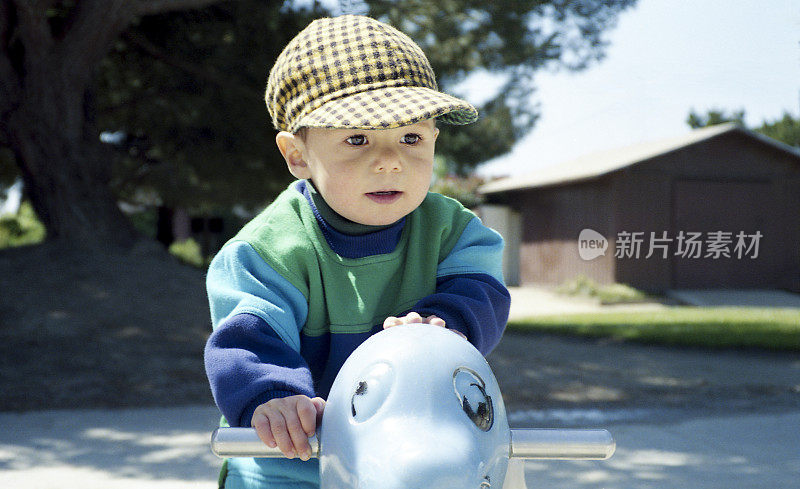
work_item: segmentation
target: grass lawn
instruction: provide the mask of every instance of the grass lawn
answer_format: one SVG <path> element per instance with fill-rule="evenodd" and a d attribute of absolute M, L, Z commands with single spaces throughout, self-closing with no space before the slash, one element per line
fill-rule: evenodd
<path fill-rule="evenodd" d="M 710 347 L 751 347 L 793 351 L 800 351 L 800 309 L 733 307 L 720 308 L 681 307 L 669 307 L 662 311 L 637 311 L 563 315 L 534 317 L 509 321 L 509 328 L 518 331 L 535 331 L 597 337 L 610 337 L 624 340 L 648 343 Z"/>

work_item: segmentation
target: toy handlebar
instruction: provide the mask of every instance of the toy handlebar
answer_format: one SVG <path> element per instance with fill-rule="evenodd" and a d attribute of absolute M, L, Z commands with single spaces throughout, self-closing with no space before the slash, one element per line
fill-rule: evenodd
<path fill-rule="evenodd" d="M 211 451 L 220 458 L 235 457 L 280 458 L 284 457 L 283 453 L 276 447 L 272 448 L 265 444 L 258 436 L 254 428 L 218 428 L 212 433 L 211 442 Z M 319 449 L 320 445 L 316 436 L 313 436 L 308 439 L 312 452 L 311 456 L 315 458 L 319 458 Z"/>
<path fill-rule="evenodd" d="M 611 457 L 615 451 L 616 444 L 611 434 L 606 429 L 511 429 L 510 458 L 564 460 L 605 460 Z"/>
<path fill-rule="evenodd" d="M 610 433 L 602 429 L 512 429 L 509 450 L 509 458 L 564 460 L 605 460 L 613 455 L 616 445 Z M 278 448 L 271 448 L 262 442 L 253 428 L 219 428 L 212 433 L 211 448 L 214 454 L 221 458 L 236 457 L 279 458 L 284 456 Z M 320 449 L 319 439 L 315 436 L 308 439 L 312 449 L 312 457 L 319 457 Z"/>

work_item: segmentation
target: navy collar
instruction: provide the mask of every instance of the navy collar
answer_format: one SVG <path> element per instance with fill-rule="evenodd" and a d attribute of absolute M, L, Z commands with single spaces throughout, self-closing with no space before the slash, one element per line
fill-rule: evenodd
<path fill-rule="evenodd" d="M 295 184 L 295 189 L 304 196 L 309 204 L 328 244 L 334 252 L 345 258 L 363 258 L 369 256 L 391 253 L 395 249 L 403 230 L 405 222 L 405 217 L 392 224 L 383 226 L 373 226 L 365 225 L 348 220 L 334 211 L 324 200 L 310 181 L 302 180 Z"/>

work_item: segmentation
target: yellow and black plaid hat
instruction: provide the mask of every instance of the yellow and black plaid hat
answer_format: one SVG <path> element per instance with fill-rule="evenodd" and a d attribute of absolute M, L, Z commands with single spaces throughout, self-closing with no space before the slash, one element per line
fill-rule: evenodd
<path fill-rule="evenodd" d="M 314 20 L 283 49 L 270 73 L 265 98 L 274 126 L 279 130 L 295 132 L 302 127 L 384 129 L 399 127 L 435 117 L 447 124 L 469 124 L 478 118 L 477 110 L 465 101 L 438 91 L 433 71 L 425 54 L 407 35 L 388 25 L 364 16 L 344 15 L 339 17 Z"/>

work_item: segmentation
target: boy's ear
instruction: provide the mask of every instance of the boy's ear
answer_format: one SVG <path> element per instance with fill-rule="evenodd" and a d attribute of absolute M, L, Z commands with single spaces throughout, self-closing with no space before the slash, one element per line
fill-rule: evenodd
<path fill-rule="evenodd" d="M 309 169 L 303 155 L 305 148 L 303 142 L 300 138 L 289 132 L 281 131 L 276 135 L 276 141 L 278 148 L 285 160 L 290 173 L 298 179 L 307 179 L 311 177 Z"/>

